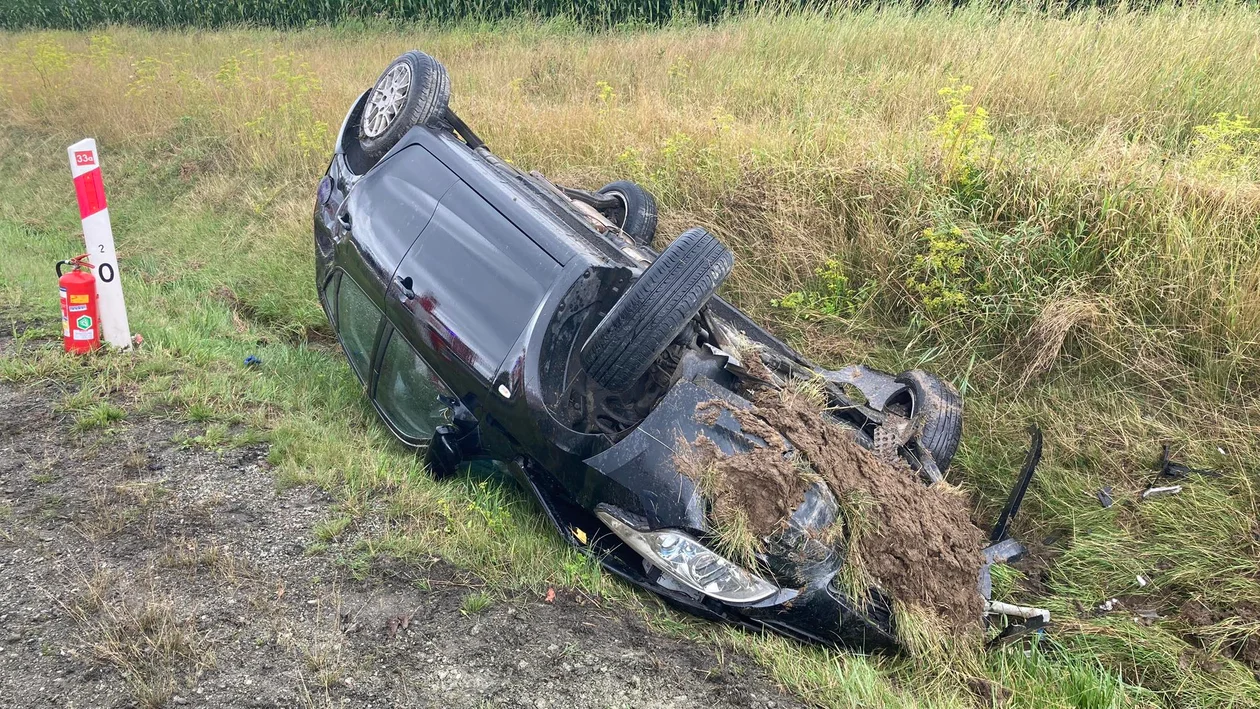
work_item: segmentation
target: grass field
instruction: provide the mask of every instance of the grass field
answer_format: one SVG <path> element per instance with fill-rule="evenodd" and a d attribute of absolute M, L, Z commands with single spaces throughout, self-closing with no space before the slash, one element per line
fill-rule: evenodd
<path fill-rule="evenodd" d="M 95 32 L 0 33 L 0 310 L 6 322 L 41 322 L 0 364 L 0 379 L 74 381 L 61 406 L 89 428 L 128 414 L 96 402 L 101 393 L 125 394 L 134 407 L 207 422 L 206 445 L 266 436 L 283 484 L 316 483 L 337 494 L 344 532 L 361 539 L 351 568 L 380 553 L 424 563 L 434 554 L 476 571 L 500 590 L 569 585 L 616 602 L 643 605 L 658 623 L 706 642 L 747 649 L 804 699 L 822 706 L 986 706 L 992 696 L 1021 707 L 1239 707 L 1260 705 L 1260 532 L 1256 463 L 1260 453 L 1260 143 L 1259 15 L 1245 6 L 1213 5 L 1055 17 L 1017 10 L 872 10 L 824 16 L 754 16 L 713 25 L 588 34 L 560 21 L 435 29 L 395 26 L 168 33 L 109 27 Z M 451 69 L 454 107 L 500 155 L 569 184 L 595 186 L 624 177 L 645 183 L 662 202 L 662 238 L 702 223 L 736 249 L 738 263 L 724 293 L 824 365 L 861 361 L 895 370 L 919 365 L 955 379 L 967 395 L 965 439 L 951 476 L 975 495 L 977 520 L 992 520 L 1018 467 L 1030 421 L 1046 430 L 1046 457 L 1015 531 L 1037 545 L 1045 572 L 998 578 L 999 598 L 1052 609 L 1057 627 L 1035 650 L 952 655 L 929 643 L 907 657 L 878 658 L 823 651 L 687 621 L 660 611 L 560 544 L 520 493 L 483 478 L 434 484 L 379 424 L 330 338 L 312 288 L 310 201 L 344 111 L 393 56 L 413 46 L 432 53 Z M 58 332 L 52 264 L 81 248 L 64 147 L 87 134 L 99 139 L 132 324 L 146 342 L 136 355 L 70 359 L 38 339 Z M 1138 502 L 1163 443 L 1191 465 L 1216 468 L 1220 477 L 1189 478 L 1179 496 Z M 1102 509 L 1094 491 L 1110 485 L 1118 504 Z M 1113 596 L 1125 610 L 1094 612 Z M 263 358 L 257 370 L 241 367 L 249 353 Z"/>

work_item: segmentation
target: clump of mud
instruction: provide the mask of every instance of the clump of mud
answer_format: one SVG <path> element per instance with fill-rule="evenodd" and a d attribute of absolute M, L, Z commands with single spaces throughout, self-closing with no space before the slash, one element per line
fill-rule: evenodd
<path fill-rule="evenodd" d="M 758 540 L 778 530 L 803 499 L 806 488 L 821 477 L 845 509 L 846 563 L 858 566 L 872 582 L 898 602 L 934 613 L 951 628 L 959 631 L 978 629 L 983 607 L 977 588 L 983 533 L 970 522 L 967 499 L 960 491 L 942 482 L 928 488 L 903 461 L 886 462 L 858 444 L 852 431 L 826 420 L 817 406 L 800 393 L 789 389 L 757 393 L 751 410 L 731 410 L 744 430 L 768 442 L 766 447 L 726 457 L 710 442 L 701 438 L 678 463 L 680 472 L 696 477 L 717 521 L 740 519 Z M 715 401 L 700 407 L 696 416 L 702 420 L 717 415 L 711 408 L 725 405 Z"/>

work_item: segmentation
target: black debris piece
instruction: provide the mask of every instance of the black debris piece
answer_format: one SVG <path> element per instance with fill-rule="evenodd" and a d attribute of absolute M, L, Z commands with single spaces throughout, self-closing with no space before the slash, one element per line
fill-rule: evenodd
<path fill-rule="evenodd" d="M 1103 508 L 1108 508 L 1113 505 L 1112 490 L 1112 486 L 1105 486 L 1096 493 L 1098 501 Z"/>
<path fill-rule="evenodd" d="M 1171 460 L 1169 444 L 1163 444 L 1159 473 L 1160 478 L 1181 479 L 1193 474 L 1212 477 L 1216 477 L 1222 475 L 1218 470 L 1191 467 L 1179 462 Z"/>
<path fill-rule="evenodd" d="M 990 536 L 990 544 L 995 544 L 1007 538 L 1011 522 L 1018 512 L 1029 485 L 1034 475 L 1041 458 L 1043 437 L 1039 427 L 1032 423 L 1028 429 L 1031 439 L 1030 446 L 1015 486 L 1012 489 L 1005 506 Z"/>
<path fill-rule="evenodd" d="M 987 643 L 987 649 L 992 649 L 1008 645 L 1024 638 L 1030 639 L 1040 635 L 1044 635 L 1049 624 L 1040 617 L 1033 617 L 1021 623 L 1011 623 L 994 638 Z"/>

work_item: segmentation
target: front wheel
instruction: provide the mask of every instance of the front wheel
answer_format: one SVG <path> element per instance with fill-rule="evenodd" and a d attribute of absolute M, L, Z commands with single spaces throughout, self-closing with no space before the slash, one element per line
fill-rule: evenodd
<path fill-rule="evenodd" d="M 912 397 L 910 416 L 914 419 L 922 415 L 922 422 L 919 431 L 919 444 L 928 450 L 940 471 L 946 471 L 956 452 L 962 436 L 962 398 L 954 387 L 938 377 L 922 370 L 909 370 L 897 375 L 896 381 L 906 385 Z"/>
<path fill-rule="evenodd" d="M 716 292 L 734 266 L 734 256 L 715 236 L 700 228 L 691 228 L 665 249 L 613 306 L 585 343 L 581 352 L 582 365 L 595 382 L 612 391 L 624 391 L 647 371 L 656 359 Z"/>
<path fill-rule="evenodd" d="M 395 59 L 379 77 L 368 97 L 363 110 L 359 128 L 359 141 L 365 155 L 373 160 L 378 159 L 391 149 L 414 125 L 433 125 L 443 120 L 446 114 L 450 95 L 450 81 L 445 67 L 434 58 L 417 50 L 412 50 Z"/>

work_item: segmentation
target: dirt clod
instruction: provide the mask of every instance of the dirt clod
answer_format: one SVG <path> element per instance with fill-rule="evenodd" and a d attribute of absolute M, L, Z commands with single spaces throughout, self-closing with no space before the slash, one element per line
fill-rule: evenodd
<path fill-rule="evenodd" d="M 893 599 L 937 614 L 948 626 L 959 631 L 978 628 L 983 603 L 976 589 L 983 535 L 970 521 L 966 497 L 957 489 L 942 483 L 927 488 L 905 463 L 882 461 L 857 443 L 852 432 L 826 420 L 818 408 L 797 392 L 785 390 L 756 394 L 753 409 L 732 411 L 745 431 L 766 441 L 768 446 L 734 456 L 722 456 L 711 442 L 699 441 L 680 470 L 702 470 L 701 488 L 710 499 L 715 519 L 731 515 L 734 508 L 746 515 L 750 529 L 761 538 L 779 528 L 804 498 L 805 489 L 820 476 L 840 501 L 860 500 L 861 519 L 848 519 L 849 563 L 859 563 L 872 580 Z M 714 401 L 696 413 L 704 417 L 706 408 L 723 405 Z M 854 540 L 853 527 L 862 528 Z"/>
<path fill-rule="evenodd" d="M 1181 604 L 1177 614 L 1180 620 L 1190 627 L 1185 639 L 1200 648 L 1207 648 L 1219 643 L 1224 654 L 1247 666 L 1256 676 L 1260 678 L 1260 637 L 1252 633 L 1229 633 L 1229 625 L 1238 619 L 1253 619 L 1260 615 L 1260 606 L 1245 602 L 1224 608 L 1209 606 L 1198 600 L 1190 599 Z"/>
<path fill-rule="evenodd" d="M 967 685 L 982 707 L 988 707 L 992 708 L 1005 706 L 1013 695 L 1010 690 L 992 681 L 979 677 L 973 677 L 967 681 Z"/>

